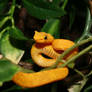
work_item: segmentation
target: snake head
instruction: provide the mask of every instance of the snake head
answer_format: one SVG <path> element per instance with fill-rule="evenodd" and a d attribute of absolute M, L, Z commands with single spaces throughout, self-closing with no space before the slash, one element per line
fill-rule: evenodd
<path fill-rule="evenodd" d="M 34 37 L 33 38 L 36 42 L 37 43 L 53 43 L 51 42 L 55 39 L 54 38 L 52 35 L 48 34 L 49 33 L 35 31 Z"/>

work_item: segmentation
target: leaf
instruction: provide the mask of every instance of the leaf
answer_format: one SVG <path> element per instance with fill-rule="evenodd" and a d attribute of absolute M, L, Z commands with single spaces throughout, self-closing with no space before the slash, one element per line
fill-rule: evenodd
<path fill-rule="evenodd" d="M 91 92 L 92 90 L 92 85 L 91 85 L 83 90 L 85 91 L 83 92 Z"/>
<path fill-rule="evenodd" d="M 76 16 L 75 12 L 75 8 L 72 8 L 69 14 L 69 23 L 70 21 L 69 26 L 70 30 L 73 24 L 75 19 L 75 14 Z"/>
<path fill-rule="evenodd" d="M 1 0 L 0 3 L 0 14 L 2 14 L 3 10 L 4 12 L 5 7 L 8 2 L 8 0 Z"/>
<path fill-rule="evenodd" d="M 9 37 L 8 31 L 7 33 L 5 33 L 2 37 L 0 41 L 0 51 L 2 55 L 13 62 L 13 63 L 18 64 L 18 63 L 23 55 L 24 53 L 24 51 L 14 47 L 10 42 Z"/>
<path fill-rule="evenodd" d="M 0 82 L 0 88 L 3 84 L 3 82 Z"/>
<path fill-rule="evenodd" d="M 0 82 L 5 82 L 11 80 L 13 75 L 20 69 L 18 66 L 12 63 L 10 63 L 12 62 L 6 59 L 0 59 Z"/>
<path fill-rule="evenodd" d="M 81 92 L 82 89 L 85 85 L 88 79 L 83 79 L 85 80 L 78 81 L 75 85 L 71 86 L 68 90 L 70 92 Z"/>
<path fill-rule="evenodd" d="M 38 7 L 41 7 L 45 9 L 58 9 L 58 7 L 57 6 L 52 4 L 53 3 L 47 0 L 36 0 L 32 1 L 34 0 L 30 0 L 28 1 Z"/>
<path fill-rule="evenodd" d="M 51 2 L 55 5 L 59 5 L 61 1 L 62 0 L 54 0 Z"/>
<path fill-rule="evenodd" d="M 61 23 L 59 19 L 49 19 L 48 21 L 43 27 L 41 31 L 44 32 L 49 33 L 55 37 L 55 38 L 59 38 L 60 36 L 60 23 Z"/>
<path fill-rule="evenodd" d="M 75 65 L 75 63 L 73 62 L 71 63 L 70 64 L 69 62 L 68 67 L 73 69 Z"/>
<path fill-rule="evenodd" d="M 39 19 L 46 19 L 51 18 L 60 17 L 65 15 L 65 11 L 60 8 L 57 7 L 52 5 L 51 3 L 43 2 L 41 1 L 43 0 L 29 0 L 31 1 L 27 0 L 22 0 L 23 2 L 24 7 L 27 9 L 28 13 L 35 17 Z"/>
<path fill-rule="evenodd" d="M 9 31 L 9 35 L 15 39 L 22 40 L 28 40 L 28 38 L 24 36 L 24 35 L 21 30 L 17 29 L 19 28 L 13 27 L 15 28 L 10 28 Z"/>

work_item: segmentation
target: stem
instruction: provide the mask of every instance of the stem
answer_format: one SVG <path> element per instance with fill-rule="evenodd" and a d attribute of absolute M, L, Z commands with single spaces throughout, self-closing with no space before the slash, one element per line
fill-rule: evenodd
<path fill-rule="evenodd" d="M 82 35 L 77 42 L 79 43 L 79 42 L 85 38 L 88 34 L 89 32 L 90 34 L 91 24 L 92 26 L 91 16 L 89 8 L 87 8 L 86 23 L 85 24 L 84 33 L 83 31 Z"/>
<path fill-rule="evenodd" d="M 87 78 L 83 80 L 82 81 L 82 82 L 78 91 L 78 92 L 82 92 L 81 91 L 86 83 L 87 83 L 88 79 Z"/>
<path fill-rule="evenodd" d="M 56 63 L 52 66 L 50 67 L 56 67 L 61 60 L 62 62 L 63 57 L 65 56 L 71 51 L 75 48 L 89 42 L 90 41 L 92 41 L 92 37 L 91 37 L 87 39 L 82 41 L 79 43 L 77 43 L 70 48 L 68 49 L 64 52 L 57 58 Z"/>
<path fill-rule="evenodd" d="M 16 4 L 16 0 L 12 0 L 12 4 L 9 12 L 11 21 L 12 23 L 12 27 L 14 27 L 14 25 L 15 25 L 13 16 L 14 14 Z"/>
<path fill-rule="evenodd" d="M 83 80 L 78 91 L 79 92 L 80 92 L 86 83 L 88 79 L 87 78 L 83 73 L 76 69 L 73 70 L 83 77 Z"/>
<path fill-rule="evenodd" d="M 15 9 L 16 0 L 13 0 L 11 8 L 11 17 L 12 27 L 14 28 L 15 23 L 14 22 L 14 18 L 13 17 Z"/>
<path fill-rule="evenodd" d="M 0 34 L 0 40 L 4 32 L 10 29 L 10 27 L 7 27 L 1 31 Z"/>
<path fill-rule="evenodd" d="M 76 69 L 73 70 L 83 77 L 83 79 L 86 79 L 85 75 L 83 73 Z"/>
<path fill-rule="evenodd" d="M 83 50 L 73 57 L 63 64 L 58 67 L 64 67 L 68 64 L 74 61 L 79 57 L 87 52 L 91 49 L 92 49 L 92 45 L 89 46 Z"/>
<path fill-rule="evenodd" d="M 41 70 L 42 72 L 43 70 L 49 70 L 50 69 L 56 68 L 58 64 L 60 61 L 62 62 L 63 57 L 66 56 L 69 52 L 72 51 L 74 48 L 77 48 L 78 46 L 80 46 L 86 43 L 88 43 L 88 42 L 92 41 L 92 37 L 89 38 L 80 42 L 80 43 L 77 43 L 70 48 L 68 48 L 66 51 L 63 52 L 57 59 L 54 65 L 51 66 L 52 66 Z M 64 65 L 65 66 L 67 62 L 61 65 Z M 73 57 L 71 59 L 74 58 Z M 79 54 L 78 54 L 79 55 Z M 77 57 L 78 58 L 78 57 Z M 63 61 L 64 62 L 64 61 Z M 70 62 L 70 61 L 69 61 Z M 64 64 L 65 64 L 65 65 Z"/>
<path fill-rule="evenodd" d="M 16 0 L 13 0 L 12 5 L 10 10 L 10 14 L 12 18 L 14 13 L 15 8 Z"/>
<path fill-rule="evenodd" d="M 12 16 L 11 20 L 12 24 L 12 28 L 16 27 L 15 26 L 14 19 Z"/>
<path fill-rule="evenodd" d="M 0 23 L 0 29 L 10 18 L 10 16 L 8 16 L 4 18 Z"/>
<path fill-rule="evenodd" d="M 92 37 L 92 34 L 90 32 L 89 34 L 88 32 L 87 37 Z"/>
<path fill-rule="evenodd" d="M 89 74 L 86 75 L 86 77 L 90 77 L 88 76 L 92 75 L 92 69 Z"/>
<path fill-rule="evenodd" d="M 66 6 L 68 2 L 68 0 L 65 0 L 61 8 L 61 9 L 65 10 L 64 9 Z"/>
<path fill-rule="evenodd" d="M 15 8 L 15 3 L 16 5 L 15 1 L 17 0 L 13 0 L 12 5 L 9 12 L 10 15 L 4 18 L 0 23 L 0 28 L 10 19 L 11 19 L 12 25 L 13 28 L 14 26 L 14 20 L 13 16 Z"/>

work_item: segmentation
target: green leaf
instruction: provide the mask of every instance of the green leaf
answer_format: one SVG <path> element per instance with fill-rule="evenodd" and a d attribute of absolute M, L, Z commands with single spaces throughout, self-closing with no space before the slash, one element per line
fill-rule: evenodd
<path fill-rule="evenodd" d="M 52 5 L 51 3 L 43 2 L 39 0 L 29 0 L 31 1 L 27 0 L 22 0 L 23 2 L 24 7 L 27 9 L 28 13 L 37 18 L 42 19 L 46 19 L 51 18 L 60 17 L 65 15 L 65 11 L 62 9 Z"/>
<path fill-rule="evenodd" d="M 34 0 L 29 0 L 29 2 L 38 7 L 41 7 L 45 9 L 56 9 L 57 11 L 58 7 L 57 6 L 52 4 L 53 3 L 47 0 L 36 0 L 32 1 Z"/>
<path fill-rule="evenodd" d="M 54 0 L 51 2 L 55 5 L 59 5 L 61 2 L 61 0 Z"/>
<path fill-rule="evenodd" d="M 3 10 L 4 12 L 5 7 L 8 2 L 8 0 L 1 0 L 0 3 L 0 14 L 2 14 Z"/>
<path fill-rule="evenodd" d="M 68 67 L 73 69 L 75 65 L 75 63 L 73 62 L 71 63 L 70 64 L 69 62 Z"/>
<path fill-rule="evenodd" d="M 68 90 L 70 92 L 81 92 L 82 89 L 85 85 L 88 79 L 83 79 L 85 80 L 78 81 L 75 85 L 71 86 Z"/>
<path fill-rule="evenodd" d="M 59 19 L 49 19 L 48 21 L 43 27 L 41 31 L 44 32 L 49 33 L 55 37 L 55 38 L 59 38 L 60 36 L 60 23 L 61 23 Z"/>
<path fill-rule="evenodd" d="M 10 63 L 12 62 L 6 59 L 0 59 L 0 82 L 5 82 L 11 80 L 13 75 L 20 69 L 18 66 L 12 63 Z"/>
<path fill-rule="evenodd" d="M 72 8 L 69 14 L 69 23 L 70 21 L 69 26 L 70 30 L 74 22 L 76 13 L 75 10 L 75 8 Z"/>
<path fill-rule="evenodd" d="M 11 43 L 9 37 L 9 33 L 7 33 L 9 32 L 5 33 L 2 37 L 0 41 L 0 51 L 2 55 L 13 62 L 13 63 L 18 64 L 18 63 L 23 55 L 24 53 L 24 51 L 14 47 Z"/>
<path fill-rule="evenodd" d="M 24 35 L 21 30 L 17 29 L 19 28 L 13 27 L 15 28 L 10 28 L 9 31 L 9 35 L 15 39 L 22 40 L 28 40 L 28 38 L 24 36 Z"/>
<path fill-rule="evenodd" d="M 83 92 L 91 92 L 92 90 L 92 85 L 91 85 L 83 90 L 85 91 Z"/>
<path fill-rule="evenodd" d="M 0 82 L 0 88 L 3 84 L 3 82 Z"/>

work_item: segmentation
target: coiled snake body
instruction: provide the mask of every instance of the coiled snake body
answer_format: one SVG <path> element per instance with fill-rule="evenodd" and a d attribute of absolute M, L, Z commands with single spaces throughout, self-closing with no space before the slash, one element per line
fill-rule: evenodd
<path fill-rule="evenodd" d="M 55 63 L 57 58 L 60 54 L 59 52 L 63 52 L 67 49 L 74 45 L 74 42 L 70 41 L 71 40 L 59 39 L 54 39 L 52 35 L 51 37 L 51 35 L 44 32 L 39 32 L 35 31 L 34 39 L 36 42 L 32 47 L 31 51 L 31 55 L 34 62 L 38 65 L 42 67 L 48 67 L 54 64 Z M 75 50 L 72 52 L 72 56 L 73 55 L 77 54 L 77 50 Z M 43 56 L 42 54 L 46 55 L 46 56 L 50 57 L 50 59 Z M 69 56 L 66 57 L 69 58 Z"/>

